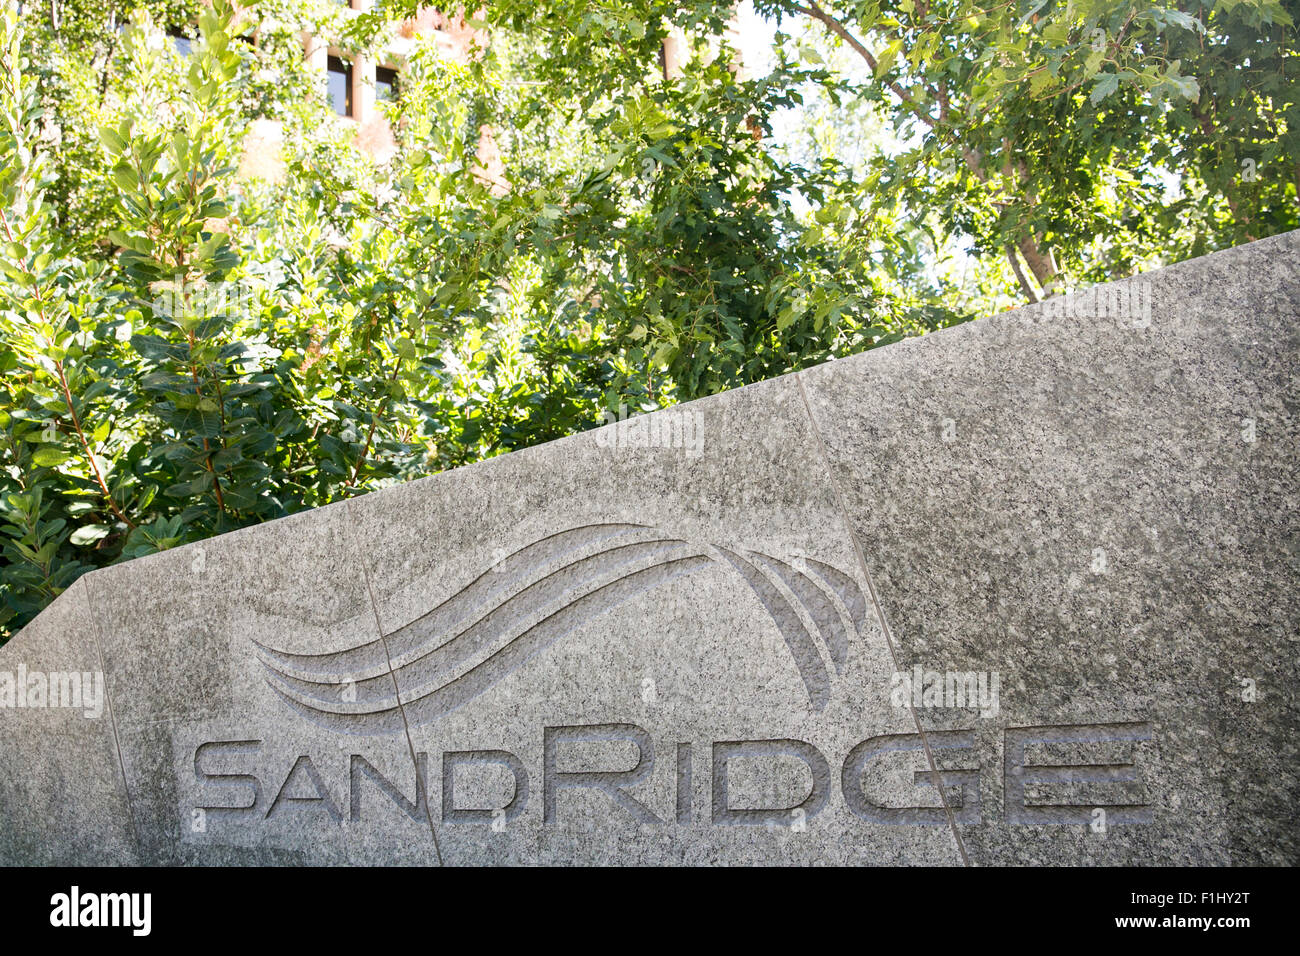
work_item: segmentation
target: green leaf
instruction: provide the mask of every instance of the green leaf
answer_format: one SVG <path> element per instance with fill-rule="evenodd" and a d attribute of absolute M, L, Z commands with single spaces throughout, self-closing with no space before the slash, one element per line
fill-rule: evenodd
<path fill-rule="evenodd" d="M 135 170 L 125 163 L 121 163 L 113 168 L 111 175 L 116 185 L 121 189 L 129 193 L 133 193 L 137 190 L 139 183 Z"/>
<path fill-rule="evenodd" d="M 1100 76 L 1094 86 L 1089 98 L 1090 103 L 1096 105 L 1116 90 L 1119 78 L 1116 73 L 1107 73 Z"/>
<path fill-rule="evenodd" d="M 1169 77 L 1169 81 L 1174 85 L 1180 95 L 1184 98 L 1192 102 L 1199 100 L 1200 96 L 1200 88 L 1199 84 L 1195 78 L 1190 76 L 1176 76 Z"/>
<path fill-rule="evenodd" d="M 80 527 L 71 535 L 70 542 L 76 546 L 86 546 L 102 539 L 110 533 L 111 529 L 108 525 L 98 524 L 91 524 Z"/>
<path fill-rule="evenodd" d="M 892 69 L 902 49 L 902 40 L 893 40 L 877 58 L 877 64 L 874 73 L 876 79 L 880 79 Z"/>
<path fill-rule="evenodd" d="M 33 456 L 33 462 L 38 467 L 55 467 L 67 461 L 72 455 L 57 446 L 44 446 L 36 451 Z"/>
<path fill-rule="evenodd" d="M 100 138 L 104 145 L 114 154 L 120 154 L 126 150 L 127 146 L 126 142 L 118 132 L 109 127 L 101 127 L 99 131 Z"/>
<path fill-rule="evenodd" d="M 213 488 L 213 479 L 211 475 L 206 473 L 187 481 L 174 483 L 165 489 L 164 494 L 170 497 L 179 498 L 185 498 L 210 492 Z"/>

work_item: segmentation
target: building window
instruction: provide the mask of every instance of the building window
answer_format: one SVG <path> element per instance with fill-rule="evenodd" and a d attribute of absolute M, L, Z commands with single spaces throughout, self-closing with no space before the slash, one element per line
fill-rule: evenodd
<path fill-rule="evenodd" d="M 173 28 L 168 31 L 168 35 L 177 53 L 183 56 L 188 56 L 192 49 L 192 41 L 178 28 Z"/>
<path fill-rule="evenodd" d="M 377 67 L 375 81 L 375 102 L 393 102 L 397 100 L 400 94 L 399 80 L 397 70 L 386 67 Z"/>
<path fill-rule="evenodd" d="M 352 76 L 352 64 L 338 57 L 329 56 L 327 64 L 328 94 L 331 106 L 338 115 L 353 117 Z"/>

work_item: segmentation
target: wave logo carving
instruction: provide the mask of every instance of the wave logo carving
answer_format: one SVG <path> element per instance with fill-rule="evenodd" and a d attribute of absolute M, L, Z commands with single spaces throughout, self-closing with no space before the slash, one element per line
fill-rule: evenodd
<path fill-rule="evenodd" d="M 293 654 L 257 644 L 272 689 L 301 716 L 340 733 L 368 735 L 401 733 L 406 719 L 412 726 L 433 722 L 475 698 L 567 634 L 649 590 L 718 563 L 730 568 L 755 594 L 784 638 L 814 709 L 821 711 L 830 699 L 831 673 L 843 671 L 851 638 L 866 615 L 866 602 L 861 588 L 846 572 L 807 557 L 788 562 L 766 554 L 691 542 L 631 522 L 581 525 L 543 538 L 503 557 L 475 580 L 431 610 L 383 638 L 330 654 Z"/>

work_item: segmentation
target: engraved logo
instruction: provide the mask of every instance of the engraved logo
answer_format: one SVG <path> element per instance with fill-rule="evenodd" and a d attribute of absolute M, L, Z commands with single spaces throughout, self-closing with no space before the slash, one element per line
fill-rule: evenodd
<path fill-rule="evenodd" d="M 830 700 L 831 670 L 842 672 L 851 639 L 867 612 L 863 592 L 851 576 L 832 566 L 806 557 L 787 562 L 770 555 L 679 539 L 652 527 L 628 523 L 582 525 L 545 537 L 501 558 L 475 580 L 420 617 L 384 637 L 336 653 L 296 655 L 258 644 L 271 688 L 300 715 L 334 731 L 352 734 L 393 734 L 403 732 L 403 711 L 411 726 L 433 722 L 475 698 L 571 632 L 651 589 L 716 564 L 729 568 L 755 594 L 782 635 L 814 709 L 820 712 Z"/>

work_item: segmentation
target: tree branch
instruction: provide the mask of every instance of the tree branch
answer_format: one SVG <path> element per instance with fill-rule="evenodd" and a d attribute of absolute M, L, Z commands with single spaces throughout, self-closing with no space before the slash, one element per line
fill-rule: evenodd
<path fill-rule="evenodd" d="M 1022 292 L 1031 304 L 1036 303 L 1038 299 L 1032 287 L 1025 276 L 1014 248 L 1009 243 L 1006 247 L 1006 253 Z"/>
<path fill-rule="evenodd" d="M 878 69 L 878 62 L 862 42 L 855 37 L 841 22 L 822 9 L 814 0 L 810 0 L 808 7 L 792 4 L 793 9 L 821 22 L 832 32 L 841 38 L 856 52 L 862 57 L 875 74 Z M 885 85 L 924 122 L 933 129 L 937 128 L 937 123 L 922 107 L 910 93 L 894 80 Z"/>
<path fill-rule="evenodd" d="M 111 511 L 131 529 L 137 526 L 118 507 L 113 499 L 88 443 L 75 409 L 75 405 L 66 377 L 62 360 L 57 360 L 53 363 L 57 373 L 66 407 L 96 481 Z M 45 294 L 38 279 L 23 262 L 19 261 L 18 266 L 30 280 L 37 295 L 38 313 L 43 323 L 51 324 L 45 312 Z M 0 209 L 0 222 L 9 241 L 13 242 L 13 235 L 7 215 Z"/>
<path fill-rule="evenodd" d="M 372 415 L 372 419 L 367 434 L 366 441 L 355 465 L 351 476 L 343 487 L 350 488 L 354 486 L 358 478 L 361 467 L 368 455 L 373 439 L 379 417 L 383 416 L 386 412 L 392 396 L 390 391 L 385 397 L 378 411 Z M 396 380 L 400 372 L 402 360 L 400 354 L 396 360 L 392 374 L 387 380 L 390 384 Z"/>

